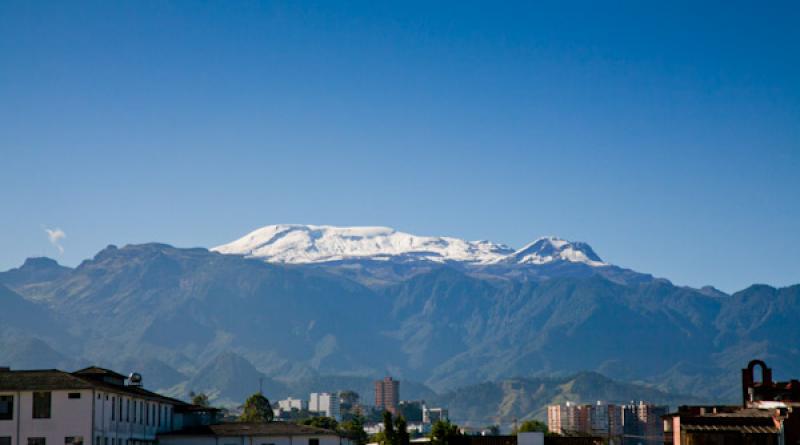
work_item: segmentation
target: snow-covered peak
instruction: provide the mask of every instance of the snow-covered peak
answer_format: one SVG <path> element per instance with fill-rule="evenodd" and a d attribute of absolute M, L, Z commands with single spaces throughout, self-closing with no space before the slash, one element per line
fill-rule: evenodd
<path fill-rule="evenodd" d="M 305 225 L 270 225 L 254 231 L 231 243 L 211 249 L 226 254 L 236 254 L 259 258 L 269 262 L 296 263 L 313 263 L 362 258 L 385 259 L 402 256 L 434 261 L 489 262 L 499 260 L 513 251 L 510 247 L 485 241 L 471 242 L 449 237 L 416 236 L 386 227 L 344 227 Z"/>
<path fill-rule="evenodd" d="M 354 259 L 386 260 L 391 259 L 411 259 L 441 262 L 458 262 L 474 264 L 496 264 L 500 263 L 541 264 L 557 261 L 565 261 L 588 264 L 594 266 L 605 265 L 586 243 L 573 243 L 554 237 L 540 239 L 516 251 L 508 246 L 487 241 L 468 241 L 451 237 L 419 236 L 397 231 L 387 227 L 345 227 L 306 225 L 271 225 L 256 230 L 233 242 L 211 249 L 224 254 L 233 254 L 262 259 L 268 262 L 283 263 L 316 263 Z"/>
<path fill-rule="evenodd" d="M 503 262 L 511 262 L 521 264 L 545 264 L 560 260 L 578 263 L 584 263 L 593 266 L 602 266 L 607 265 L 592 249 L 588 244 L 581 242 L 570 242 L 557 237 L 550 237 L 540 238 L 518 250 L 504 259 Z"/>

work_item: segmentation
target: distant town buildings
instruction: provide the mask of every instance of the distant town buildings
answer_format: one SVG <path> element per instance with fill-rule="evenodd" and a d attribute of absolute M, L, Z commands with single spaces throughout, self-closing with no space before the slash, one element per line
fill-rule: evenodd
<path fill-rule="evenodd" d="M 317 413 L 324 416 L 333 418 L 337 420 L 341 420 L 339 395 L 335 393 L 311 393 L 308 404 L 308 410 L 313 413 Z"/>
<path fill-rule="evenodd" d="M 609 404 L 598 401 L 593 405 L 567 402 L 563 404 L 547 406 L 548 428 L 552 433 L 567 435 L 582 434 L 606 438 L 610 443 L 630 445 L 647 444 L 654 445 L 663 442 L 663 426 L 660 420 L 661 416 L 667 413 L 667 407 L 641 402 L 624 405 Z"/>
<path fill-rule="evenodd" d="M 397 413 L 397 407 L 400 400 L 399 391 L 400 382 L 392 379 L 392 377 L 385 377 L 383 380 L 375 381 L 375 405 L 379 408 L 395 414 Z"/>

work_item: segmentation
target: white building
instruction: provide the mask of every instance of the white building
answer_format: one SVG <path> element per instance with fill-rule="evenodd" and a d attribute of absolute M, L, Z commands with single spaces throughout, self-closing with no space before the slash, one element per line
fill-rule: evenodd
<path fill-rule="evenodd" d="M 308 409 L 308 403 L 304 400 L 298 399 L 294 399 L 290 397 L 283 400 L 278 400 L 278 406 L 280 410 L 288 412 L 292 411 L 293 409 L 300 411 Z"/>
<path fill-rule="evenodd" d="M 287 422 L 273 422 L 262 424 L 233 423 L 203 426 L 159 435 L 159 445 L 239 445 L 243 444 L 264 445 L 355 445 L 348 439 L 341 437 L 333 431 Z"/>
<path fill-rule="evenodd" d="M 443 408 L 429 408 L 423 404 L 422 411 L 423 423 L 430 424 L 435 423 L 440 420 L 447 421 L 449 418 L 449 414 L 447 409 Z"/>
<path fill-rule="evenodd" d="M 338 394 L 334 393 L 311 393 L 308 405 L 308 411 L 318 413 L 327 417 L 332 417 L 338 421 L 341 420 Z"/>
<path fill-rule="evenodd" d="M 126 383 L 126 377 L 112 371 L 96 367 L 91 367 L 72 373 L 55 370 L 13 371 L 8 368 L 0 368 L 0 445 L 138 445 L 155 442 L 157 433 L 167 432 L 194 422 L 180 413 L 191 411 L 183 409 L 194 406 L 143 389 L 135 379 Z"/>

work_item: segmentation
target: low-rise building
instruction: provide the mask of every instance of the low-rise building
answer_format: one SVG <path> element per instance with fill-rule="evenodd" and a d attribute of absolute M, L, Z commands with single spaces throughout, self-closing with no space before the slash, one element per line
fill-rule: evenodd
<path fill-rule="evenodd" d="M 71 373 L 53 369 L 22 371 L 0 368 L 0 445 L 139 445 L 156 442 L 158 434 L 196 423 L 197 419 L 216 410 L 205 408 L 202 413 L 191 409 L 193 405 L 146 390 L 141 385 L 141 376 L 132 373 L 129 378 L 110 370 L 98 367 L 90 367 Z"/>
<path fill-rule="evenodd" d="M 159 435 L 159 444 L 164 445 L 278 445 L 354 445 L 349 439 L 339 436 L 336 432 L 319 428 L 287 422 L 271 422 L 262 424 L 240 423 L 230 423 L 201 426 L 163 434 Z"/>

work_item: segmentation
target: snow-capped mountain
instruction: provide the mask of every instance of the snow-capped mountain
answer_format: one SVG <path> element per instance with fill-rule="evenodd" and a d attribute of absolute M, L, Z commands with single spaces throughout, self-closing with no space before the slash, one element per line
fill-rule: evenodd
<path fill-rule="evenodd" d="M 607 265 L 593 250 L 589 245 L 583 242 L 571 242 L 555 237 L 545 237 L 537 240 L 529 244 L 503 259 L 504 262 L 523 264 L 545 264 L 560 260 L 576 263 L 584 263 L 593 266 L 603 266 Z"/>
<path fill-rule="evenodd" d="M 256 230 L 233 242 L 213 248 L 216 252 L 262 259 L 267 262 L 304 264 L 359 259 L 387 260 L 392 259 L 425 260 L 437 262 L 455 262 L 480 265 L 502 264 L 530 264 L 539 265 L 562 261 L 598 266 L 606 265 L 586 243 L 568 241 L 555 237 L 541 238 L 518 250 L 488 241 L 468 241 L 451 237 L 416 236 L 386 227 L 345 227 L 306 225 L 271 225 Z"/>

